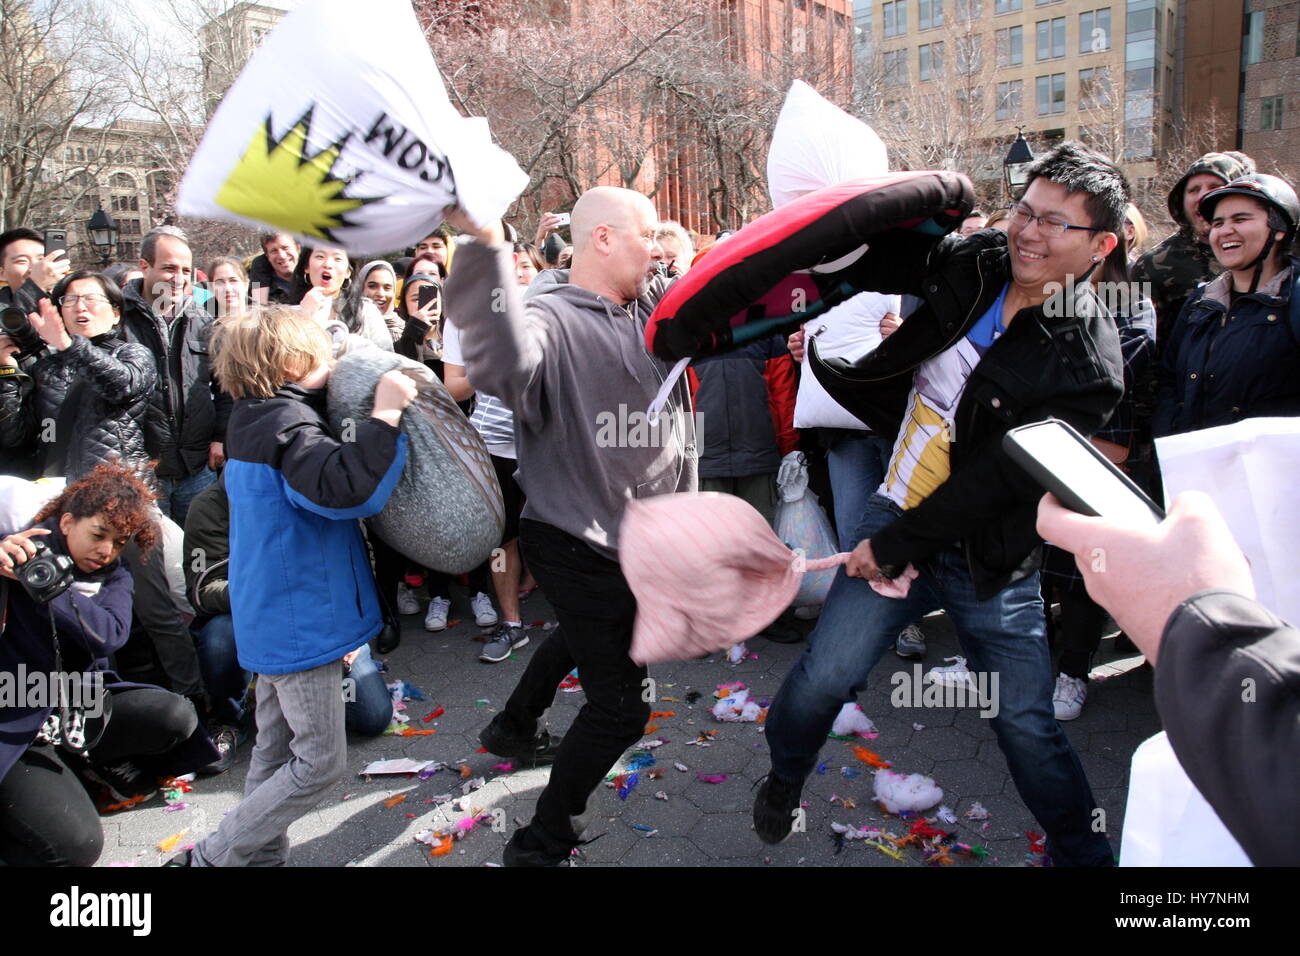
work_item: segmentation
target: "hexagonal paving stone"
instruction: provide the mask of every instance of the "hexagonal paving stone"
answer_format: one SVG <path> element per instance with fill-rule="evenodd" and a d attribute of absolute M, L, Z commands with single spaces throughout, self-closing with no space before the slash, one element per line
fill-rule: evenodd
<path fill-rule="evenodd" d="M 924 730 L 914 733 L 911 742 L 911 749 L 928 754 L 939 760 L 974 758 L 979 748 L 979 742 L 963 730 L 953 727 L 928 727 Z"/>
<path fill-rule="evenodd" d="M 946 795 L 951 790 L 964 796 L 978 797 L 982 795 L 996 794 L 1002 792 L 1006 776 L 994 770 L 984 762 L 969 758 L 961 759 L 936 761 L 931 775 Z"/>
<path fill-rule="evenodd" d="M 657 834 L 653 837 L 638 840 L 622 858 L 619 864 L 625 866 L 652 866 L 697 867 L 710 865 L 711 861 L 692 841 L 684 838 L 666 837 Z"/>

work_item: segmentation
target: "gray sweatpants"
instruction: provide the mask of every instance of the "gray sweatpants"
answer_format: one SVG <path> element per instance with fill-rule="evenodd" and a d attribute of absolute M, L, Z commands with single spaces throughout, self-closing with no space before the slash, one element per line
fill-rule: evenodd
<path fill-rule="evenodd" d="M 194 847 L 190 861 L 193 866 L 285 866 L 289 853 L 288 827 L 314 807 L 325 791 L 342 777 L 347 762 L 341 663 L 336 661 L 310 670 L 282 675 L 258 675 L 256 693 L 257 734 L 242 802 L 224 818 L 218 830 Z"/>

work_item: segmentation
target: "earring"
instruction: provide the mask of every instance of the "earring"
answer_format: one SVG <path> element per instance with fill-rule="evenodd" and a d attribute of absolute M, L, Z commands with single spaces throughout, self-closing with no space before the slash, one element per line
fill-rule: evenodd
<path fill-rule="evenodd" d="M 1091 257 L 1093 262 L 1095 263 L 1099 263 L 1101 261 L 1101 257 L 1095 255 Z"/>

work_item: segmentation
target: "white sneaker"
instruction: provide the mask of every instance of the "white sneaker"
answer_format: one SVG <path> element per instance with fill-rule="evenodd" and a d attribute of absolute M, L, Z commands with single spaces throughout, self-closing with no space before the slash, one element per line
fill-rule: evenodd
<path fill-rule="evenodd" d="M 1080 716 L 1086 697 L 1086 680 L 1074 678 L 1063 673 L 1059 673 L 1056 681 L 1053 702 L 1055 716 L 1058 721 L 1065 721 L 1072 720 Z"/>
<path fill-rule="evenodd" d="M 446 629 L 448 621 L 448 614 L 450 607 L 450 600 L 440 597 L 434 597 L 430 602 L 425 618 L 424 626 L 427 631 L 440 631 Z"/>
<path fill-rule="evenodd" d="M 977 687 L 966 665 L 966 659 L 960 656 L 944 658 L 945 660 L 956 662 L 948 666 L 935 666 L 927 672 L 924 679 L 928 683 L 935 683 L 945 686 L 957 687 L 964 684 L 970 691 L 976 691 Z"/>
<path fill-rule="evenodd" d="M 403 582 L 398 584 L 396 600 L 398 614 L 403 615 L 414 615 L 419 613 L 419 601 L 412 588 Z"/>
<path fill-rule="evenodd" d="M 486 627 L 497 625 L 499 619 L 490 599 L 485 593 L 480 592 L 471 600 L 471 606 L 474 613 L 477 626 Z"/>
<path fill-rule="evenodd" d="M 822 609 L 822 605 L 813 605 L 801 606 L 794 609 L 793 616 L 799 620 L 812 620 L 818 618 Z"/>

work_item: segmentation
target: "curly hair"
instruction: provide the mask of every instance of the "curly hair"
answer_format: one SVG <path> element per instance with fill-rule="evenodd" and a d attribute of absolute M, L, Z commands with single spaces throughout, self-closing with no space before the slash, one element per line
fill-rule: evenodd
<path fill-rule="evenodd" d="M 151 506 L 157 497 L 137 472 L 119 462 L 114 461 L 97 466 L 86 477 L 66 486 L 62 493 L 46 504 L 33 520 L 33 525 L 68 512 L 77 520 L 101 514 L 110 528 L 118 534 L 135 538 L 142 553 L 147 554 L 158 541 L 159 529 L 154 519 Z"/>

